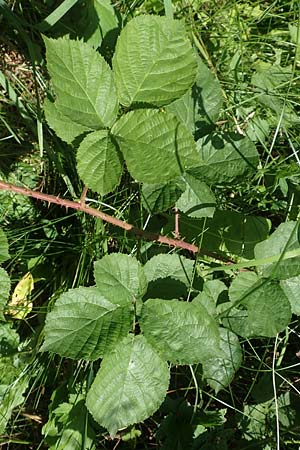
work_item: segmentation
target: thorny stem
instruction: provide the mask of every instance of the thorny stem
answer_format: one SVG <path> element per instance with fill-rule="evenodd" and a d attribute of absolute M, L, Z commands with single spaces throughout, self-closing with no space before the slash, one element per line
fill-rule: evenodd
<path fill-rule="evenodd" d="M 85 186 L 82 193 L 80 200 L 80 204 L 83 205 L 85 205 L 86 196 L 87 194 L 88 188 L 89 187 Z"/>
<path fill-rule="evenodd" d="M 179 230 L 179 215 L 178 208 L 176 207 L 174 208 L 175 214 L 175 224 L 174 237 L 178 239 L 180 235 Z"/>
<path fill-rule="evenodd" d="M 132 233 L 138 238 L 160 243 L 165 244 L 172 247 L 179 248 L 189 251 L 195 254 L 199 253 L 208 256 L 224 261 L 230 264 L 235 263 L 232 260 L 200 248 L 194 244 L 188 243 L 183 240 L 171 238 L 158 234 L 139 229 L 133 225 L 88 206 L 83 201 L 85 196 L 84 192 L 81 200 L 77 202 L 69 200 L 52 195 L 17 186 L 0 180 L 0 190 L 9 191 L 39 200 L 47 202 L 50 204 L 56 204 L 63 207 L 81 211 L 89 215 L 93 216 L 113 225 Z"/>

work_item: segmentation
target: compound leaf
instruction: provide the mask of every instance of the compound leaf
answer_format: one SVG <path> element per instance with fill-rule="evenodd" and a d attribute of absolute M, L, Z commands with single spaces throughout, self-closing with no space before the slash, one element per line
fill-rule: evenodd
<path fill-rule="evenodd" d="M 199 164 L 200 159 L 196 150 L 194 140 L 192 135 L 187 129 L 173 114 L 155 110 L 148 109 L 131 111 L 120 118 L 112 128 L 112 133 L 116 138 L 124 155 L 125 160 L 129 171 L 136 180 L 150 184 L 166 182 L 183 174 L 187 168 Z"/>
<path fill-rule="evenodd" d="M 142 335 L 136 336 L 131 335 L 122 340 L 115 349 L 104 357 L 99 371 L 87 395 L 87 407 L 97 422 L 108 429 L 109 433 L 114 436 L 117 430 L 146 419 L 156 411 L 164 400 L 169 383 L 169 371 L 168 366 L 154 350 Z"/>
<path fill-rule="evenodd" d="M 170 299 L 181 298 L 185 298 L 187 294 L 188 290 L 196 279 L 193 275 L 194 273 L 194 261 L 177 254 L 167 255 L 169 254 L 159 254 L 147 261 L 144 267 L 144 271 L 148 282 L 147 294 L 144 296 L 144 300 L 150 298 Z"/>
<path fill-rule="evenodd" d="M 119 183 L 122 172 L 122 163 L 117 149 L 115 145 L 112 141 L 107 130 L 100 130 L 89 134 L 84 138 L 79 147 L 77 155 L 77 169 L 79 175 L 87 187 L 100 194 L 104 195 L 112 191 Z"/>
<path fill-rule="evenodd" d="M 102 57 L 89 45 L 80 41 L 70 40 L 67 36 L 56 40 L 52 39 L 44 38 L 46 47 L 47 66 L 57 98 L 56 103 L 61 113 L 79 125 L 97 130 L 102 128 L 111 126 L 115 121 L 117 114 L 118 106 L 114 81 L 111 69 Z"/>
<path fill-rule="evenodd" d="M 134 300 L 135 299 L 142 296 L 146 290 L 147 286 L 147 280 L 144 273 L 143 268 L 136 258 L 131 256 L 119 253 L 115 253 L 105 256 L 100 260 L 95 262 L 94 267 L 94 275 L 98 288 L 104 295 L 109 294 L 112 292 L 121 297 L 126 297 Z"/>
<path fill-rule="evenodd" d="M 149 299 L 143 305 L 141 314 L 140 325 L 144 335 L 148 342 L 161 354 L 163 358 L 175 364 L 195 364 L 203 361 L 213 355 L 219 355 L 219 349 L 220 337 L 218 328 L 214 319 L 210 316 L 205 307 L 198 303 L 191 303 L 174 300 Z"/>
<path fill-rule="evenodd" d="M 111 296 L 112 300 L 102 295 L 97 287 L 80 288 L 72 289 L 61 295 L 56 302 L 53 310 L 47 315 L 45 329 L 45 341 L 42 347 L 42 351 L 50 351 L 72 359 L 80 359 L 95 360 L 111 350 L 118 341 L 127 334 L 131 327 L 133 318 L 133 313 L 131 304 L 118 296 L 118 292 Z"/>
<path fill-rule="evenodd" d="M 197 68 L 197 62 L 194 52 L 185 32 L 183 23 L 163 17 L 148 15 L 133 18 L 123 29 L 118 40 L 115 53 L 113 59 L 113 63 L 119 100 L 121 104 L 128 107 L 134 103 L 146 103 L 151 105 L 160 106 L 167 104 L 183 95 L 194 84 Z"/>
<path fill-rule="evenodd" d="M 226 299 L 227 293 L 227 288 L 225 284 L 220 280 L 216 279 L 214 280 L 210 280 L 206 281 L 203 285 L 203 289 L 193 300 L 193 302 L 199 302 L 206 308 L 210 315 L 214 317 L 217 315 L 217 307 L 222 297 Z"/>
<path fill-rule="evenodd" d="M 165 110 L 175 115 L 178 119 L 180 121 L 184 124 L 191 133 L 194 133 L 195 129 L 194 112 L 194 104 L 190 88 L 190 90 L 181 97 L 175 101 L 165 107 Z"/>

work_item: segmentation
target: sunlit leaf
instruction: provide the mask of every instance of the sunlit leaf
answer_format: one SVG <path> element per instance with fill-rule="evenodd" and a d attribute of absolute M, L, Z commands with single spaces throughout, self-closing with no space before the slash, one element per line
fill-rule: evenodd
<path fill-rule="evenodd" d="M 46 48 L 47 67 L 50 74 L 53 87 L 57 97 L 56 104 L 59 112 L 81 126 L 97 130 L 112 125 L 116 119 L 118 107 L 113 76 L 110 68 L 103 58 L 90 46 L 84 42 L 72 40 L 66 37 L 55 40 L 44 37 Z"/>
<path fill-rule="evenodd" d="M 42 347 L 42 351 L 50 351 L 72 359 L 81 359 L 94 360 L 101 357 L 112 349 L 117 343 L 121 339 L 129 332 L 132 325 L 133 315 L 133 311 L 131 303 L 126 299 L 119 297 L 118 292 L 111 292 L 111 297 L 106 297 L 95 287 L 71 289 L 67 292 L 61 295 L 56 302 L 52 311 L 47 315 L 45 329 L 45 341 Z"/>
<path fill-rule="evenodd" d="M 169 382 L 169 371 L 168 366 L 155 351 L 142 335 L 136 336 L 131 335 L 119 343 L 103 360 L 99 371 L 87 395 L 87 407 L 96 421 L 107 429 L 113 437 L 117 430 L 146 419 L 158 409 L 165 397 Z"/>
<path fill-rule="evenodd" d="M 139 181 L 150 184 L 167 182 L 183 174 L 187 168 L 199 163 L 200 159 L 197 153 L 192 135 L 188 130 L 173 114 L 155 110 L 148 109 L 132 111 L 122 116 L 112 128 L 112 133 L 118 141 L 120 148 L 123 153 L 129 171 L 134 179 Z"/>
<path fill-rule="evenodd" d="M 146 103 L 157 106 L 162 106 L 180 97 L 191 87 L 195 80 L 197 64 L 194 52 L 185 32 L 183 23 L 163 17 L 151 15 L 143 15 L 135 18 L 128 22 L 120 34 L 113 59 L 113 63 L 119 100 L 121 104 L 127 107 L 134 103 Z"/>
<path fill-rule="evenodd" d="M 114 253 L 105 256 L 100 260 L 95 262 L 94 267 L 94 275 L 98 288 L 104 295 L 112 293 L 119 296 L 120 298 L 125 297 L 131 298 L 133 300 L 143 295 L 147 287 L 147 281 L 142 267 L 135 257 L 119 253 Z"/>
<path fill-rule="evenodd" d="M 87 187 L 100 194 L 104 195 L 112 191 L 119 184 L 122 172 L 122 162 L 116 145 L 112 141 L 107 130 L 100 130 L 89 134 L 84 138 L 79 147 L 77 155 L 77 168 L 79 175 Z"/>
<path fill-rule="evenodd" d="M 175 364 L 193 364 L 201 362 L 213 355 L 216 356 L 220 354 L 219 346 L 220 340 L 219 330 L 214 319 L 210 316 L 205 307 L 198 303 L 188 302 L 173 300 L 150 299 L 144 303 L 141 314 L 140 324 L 143 334 L 147 340 L 161 355 L 165 359 Z"/>

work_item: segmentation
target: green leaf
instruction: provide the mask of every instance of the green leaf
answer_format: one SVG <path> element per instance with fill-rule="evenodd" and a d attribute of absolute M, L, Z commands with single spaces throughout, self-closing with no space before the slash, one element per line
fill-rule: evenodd
<path fill-rule="evenodd" d="M 223 102 L 223 93 L 219 82 L 209 68 L 204 64 L 200 58 L 197 58 L 198 64 L 197 78 L 192 88 L 183 96 L 177 100 L 166 106 L 166 110 L 176 115 L 177 118 L 193 133 L 195 133 L 197 139 L 202 136 L 208 133 L 218 118 Z"/>
<path fill-rule="evenodd" d="M 215 280 L 209 280 L 204 283 L 203 288 L 203 292 L 208 296 L 213 299 L 215 304 L 219 303 L 219 298 L 224 291 L 228 292 L 227 291 L 227 288 L 225 283 L 218 279 L 213 279 Z"/>
<path fill-rule="evenodd" d="M 144 266 L 144 271 L 146 278 L 149 283 L 156 280 L 166 278 L 170 278 L 181 281 L 183 283 L 188 287 L 191 285 L 193 276 L 194 266 L 194 261 L 183 256 L 176 254 L 168 255 L 170 254 L 160 254 L 155 256 L 148 260 Z"/>
<path fill-rule="evenodd" d="M 79 147 L 77 155 L 77 169 L 79 175 L 87 187 L 100 194 L 100 195 L 104 195 L 114 190 L 117 185 L 119 184 L 122 172 L 122 164 L 118 150 L 112 141 L 107 130 L 100 130 L 89 134 L 84 138 Z"/>
<path fill-rule="evenodd" d="M 235 373 L 241 365 L 242 361 L 242 350 L 237 336 L 229 330 L 222 328 L 219 329 L 221 338 L 220 342 L 220 346 L 222 354 L 222 357 L 213 357 L 208 359 L 203 362 L 203 374 L 209 384 L 216 392 L 216 393 L 225 388 L 231 383 L 234 377 Z"/>
<path fill-rule="evenodd" d="M 217 211 L 214 216 L 212 223 L 212 232 L 215 227 L 220 235 L 228 251 L 232 253 L 248 259 L 254 258 L 254 248 L 257 243 L 265 239 L 269 233 L 270 224 L 268 220 L 263 217 L 259 217 L 246 215 L 232 211 Z"/>
<path fill-rule="evenodd" d="M 8 242 L 5 234 L 1 228 L 0 231 L 0 263 L 1 263 L 7 260 L 10 256 L 8 252 Z"/>
<path fill-rule="evenodd" d="M 84 5 L 79 5 L 78 12 L 79 19 L 76 23 L 76 36 L 83 36 L 85 42 L 87 42 L 95 48 L 102 47 L 102 48 L 111 47 L 110 50 L 112 50 L 118 34 L 118 27 L 119 27 L 117 15 L 112 5 L 110 0 L 89 0 L 84 2 Z"/>
<path fill-rule="evenodd" d="M 184 191 L 185 187 L 184 181 L 179 178 L 178 179 L 172 180 L 166 183 L 150 184 L 144 184 L 142 188 L 142 202 L 144 207 L 152 214 L 163 212 L 175 205 L 175 203 Z"/>
<path fill-rule="evenodd" d="M 210 69 L 206 66 L 202 60 L 198 57 L 198 71 L 196 81 L 192 88 L 192 98 L 194 102 L 194 119 L 196 130 L 201 131 L 201 127 L 203 127 L 203 122 L 212 123 L 214 124 L 218 118 L 222 107 L 224 98 L 220 84 L 218 80 Z"/>
<path fill-rule="evenodd" d="M 254 250 L 256 259 L 264 258 L 283 254 L 288 251 L 299 249 L 298 228 L 298 223 L 291 221 L 280 224 L 276 230 L 271 235 L 268 239 L 261 242 L 256 245 Z M 287 279 L 296 276 L 300 274 L 300 258 L 298 255 L 297 257 L 289 258 L 270 264 L 266 264 L 259 267 L 260 273 L 265 277 L 271 276 L 278 279 Z"/>
<path fill-rule="evenodd" d="M 183 124 L 181 124 L 175 116 L 169 113 L 149 109 L 147 110 L 138 110 L 132 111 L 122 116 L 112 128 L 112 133 L 116 138 L 124 155 L 125 160 L 129 171 L 136 180 L 150 184 L 166 182 L 183 174 L 187 168 L 199 163 L 200 159 L 197 153 L 192 135 Z"/>
<path fill-rule="evenodd" d="M 253 285 L 245 292 L 243 283 L 241 288 L 240 305 L 246 309 L 229 308 L 228 312 L 223 314 L 227 317 L 223 320 L 223 324 L 234 332 L 244 337 L 262 336 L 273 337 L 287 327 L 291 319 L 291 309 L 290 304 L 283 290 L 280 286 L 278 282 L 270 280 L 260 280 Z"/>
<path fill-rule="evenodd" d="M 260 95 L 256 96 L 259 103 L 276 113 L 276 123 L 280 117 L 280 121 L 284 127 L 290 127 L 291 125 L 300 124 L 299 116 L 290 105 L 290 103 L 285 101 L 286 87 L 291 81 L 293 77 L 293 70 L 292 66 L 282 67 L 277 63 L 273 64 L 260 62 L 256 66 L 256 73 L 253 74 L 251 82 L 257 88 L 256 90 Z"/>
<path fill-rule="evenodd" d="M 184 23 L 163 17 L 151 15 L 146 15 L 133 18 L 123 29 L 118 40 L 113 60 L 113 64 L 119 100 L 121 104 L 128 107 L 134 103 L 146 103 L 151 105 L 160 106 L 167 104 L 180 97 L 193 85 L 196 76 L 197 64 L 194 52 L 185 32 Z"/>
<path fill-rule="evenodd" d="M 77 394 L 71 394 L 69 402 L 61 402 L 58 407 L 53 410 L 48 421 L 43 427 L 42 431 L 46 441 L 49 446 L 49 450 L 84 450 L 82 449 L 94 450 L 95 446 L 94 442 L 95 434 L 88 420 L 88 412 L 85 403 L 85 399 L 83 395 Z"/>
<path fill-rule="evenodd" d="M 300 313 L 300 276 L 296 276 L 285 280 L 280 280 L 280 285 L 288 299 L 291 305 L 292 313 L 298 315 L 299 317 Z"/>
<path fill-rule="evenodd" d="M 0 321 L 4 321 L 5 319 L 3 314 L 8 298 L 10 290 L 11 284 L 10 279 L 6 271 L 2 268 L 0 268 Z M 0 234 L 0 239 L 1 237 L 1 232 Z"/>
<path fill-rule="evenodd" d="M 45 341 L 42 347 L 42 351 L 50 351 L 72 359 L 80 359 L 95 360 L 109 352 L 122 337 L 126 336 L 132 326 L 133 316 L 132 304 L 120 297 L 117 291 L 114 296 L 112 290 L 110 299 L 104 297 L 97 287 L 80 288 L 72 289 L 61 295 L 56 302 L 53 310 L 47 314 L 45 329 Z"/>
<path fill-rule="evenodd" d="M 60 138 L 69 144 L 71 144 L 76 137 L 84 133 L 91 131 L 91 128 L 78 124 L 73 121 L 68 117 L 63 114 L 60 110 L 60 106 L 55 102 L 51 102 L 50 100 L 46 99 L 43 106 L 45 114 L 46 119 L 48 124 L 55 132 Z"/>
<path fill-rule="evenodd" d="M 92 48 L 87 44 L 83 42 L 71 40 L 65 37 L 56 40 L 50 39 L 44 37 L 46 48 L 47 66 L 57 98 L 56 104 L 62 114 L 70 119 L 77 124 L 97 130 L 102 128 L 111 126 L 114 122 L 117 116 L 118 106 L 113 76 L 110 68 L 103 58 Z"/>
<path fill-rule="evenodd" d="M 223 183 L 231 181 L 235 178 L 248 175 L 252 173 L 256 170 L 258 163 L 258 154 L 255 146 L 249 139 L 238 134 L 228 133 L 227 134 L 219 135 L 214 134 L 203 137 L 197 141 L 197 147 L 201 162 L 198 166 L 189 170 L 189 173 L 197 178 L 210 183 Z"/>
<path fill-rule="evenodd" d="M 147 286 L 147 280 L 144 273 L 143 268 L 136 258 L 131 256 L 119 253 L 115 253 L 104 256 L 101 260 L 94 262 L 94 275 L 98 289 L 105 295 L 108 295 L 112 292 L 120 298 L 127 297 L 133 300 L 141 296 L 145 293 Z"/>
<path fill-rule="evenodd" d="M 198 180 L 191 175 L 187 174 L 184 177 L 186 184 L 186 189 L 179 199 L 176 204 L 177 208 L 188 216 L 197 218 L 202 217 L 212 217 L 214 213 L 216 201 L 215 197 L 208 186 L 203 182 Z"/>
<path fill-rule="evenodd" d="M 194 116 L 195 114 L 194 101 L 192 97 L 192 91 L 191 89 L 181 97 L 175 101 L 165 107 L 165 110 L 175 115 L 179 121 L 183 123 L 190 132 L 194 134 L 195 128 L 195 121 Z"/>
<path fill-rule="evenodd" d="M 263 436 L 268 436 L 268 432 L 269 426 L 267 423 L 268 416 L 270 408 L 269 403 L 265 403 L 253 404 L 245 404 L 244 407 L 243 414 L 238 424 L 239 429 L 246 441 L 246 449 L 248 445 L 247 441 L 261 442 Z M 272 450 L 272 448 L 268 446 L 259 446 L 264 450 Z"/>
<path fill-rule="evenodd" d="M 23 395 L 27 388 L 29 381 L 28 377 L 24 377 L 18 379 L 9 386 L 4 385 L 0 385 L 0 435 L 3 435 L 8 422 L 10 419 L 14 409 L 15 408 L 23 403 L 25 399 Z"/>
<path fill-rule="evenodd" d="M 237 302 L 238 301 L 245 295 L 247 291 L 251 289 L 259 279 L 258 275 L 254 272 L 240 272 L 233 280 L 230 286 L 228 291 L 230 300 L 233 302 Z"/>
<path fill-rule="evenodd" d="M 213 318 L 209 315 L 205 307 L 198 303 L 191 303 L 173 300 L 150 299 L 145 302 L 142 308 L 140 324 L 143 333 L 148 342 L 161 354 L 163 358 L 175 364 L 195 364 L 203 361 L 213 355 L 215 356 L 219 354 L 219 347 L 220 337 L 217 325 Z"/>
<path fill-rule="evenodd" d="M 181 297 L 185 298 L 189 289 L 194 281 L 194 261 L 177 254 L 167 255 L 169 254 L 159 254 L 147 261 L 144 267 L 144 272 L 148 282 L 148 287 L 147 292 L 144 298 L 157 298 L 172 299 Z"/>
<path fill-rule="evenodd" d="M 216 252 L 220 252 L 228 251 L 244 258 L 250 259 L 254 258 L 254 248 L 257 243 L 267 238 L 271 224 L 269 220 L 263 217 L 250 216 L 234 211 L 216 210 L 212 219 L 208 218 L 202 219 L 196 219 L 188 217 L 182 214 L 180 217 L 180 233 L 188 241 L 193 241 L 200 244 L 204 248 L 209 251 Z M 174 229 L 174 218 L 170 217 L 168 225 L 164 227 L 163 234 L 171 233 Z"/>
<path fill-rule="evenodd" d="M 205 307 L 209 314 L 215 317 L 216 315 L 216 308 L 219 302 L 220 297 L 227 294 L 227 288 L 225 284 L 221 281 L 216 279 L 217 280 L 209 280 L 204 283 L 202 292 L 199 293 L 193 300 L 194 303 L 199 302 Z"/>
<path fill-rule="evenodd" d="M 167 363 L 162 360 L 143 336 L 129 336 L 119 343 L 117 347 L 104 357 L 99 371 L 87 395 L 87 407 L 96 421 L 107 429 L 113 437 L 117 430 L 146 419 L 158 409 L 165 397 L 169 382 L 169 371 Z"/>
<path fill-rule="evenodd" d="M 4 324 L 0 324 L 0 357 L 7 356 L 8 356 L 16 352 L 20 341 L 18 333 L 11 327 L 11 324 L 6 323 Z"/>

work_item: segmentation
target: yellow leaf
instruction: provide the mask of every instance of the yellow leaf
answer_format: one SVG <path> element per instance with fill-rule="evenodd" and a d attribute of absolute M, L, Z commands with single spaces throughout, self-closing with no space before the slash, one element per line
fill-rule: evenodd
<path fill-rule="evenodd" d="M 30 299 L 30 295 L 34 287 L 34 283 L 32 275 L 29 271 L 23 277 L 18 283 L 15 288 L 11 299 L 8 303 L 8 308 L 7 314 L 11 315 L 14 319 L 18 319 L 22 320 L 32 311 L 33 305 Z"/>

